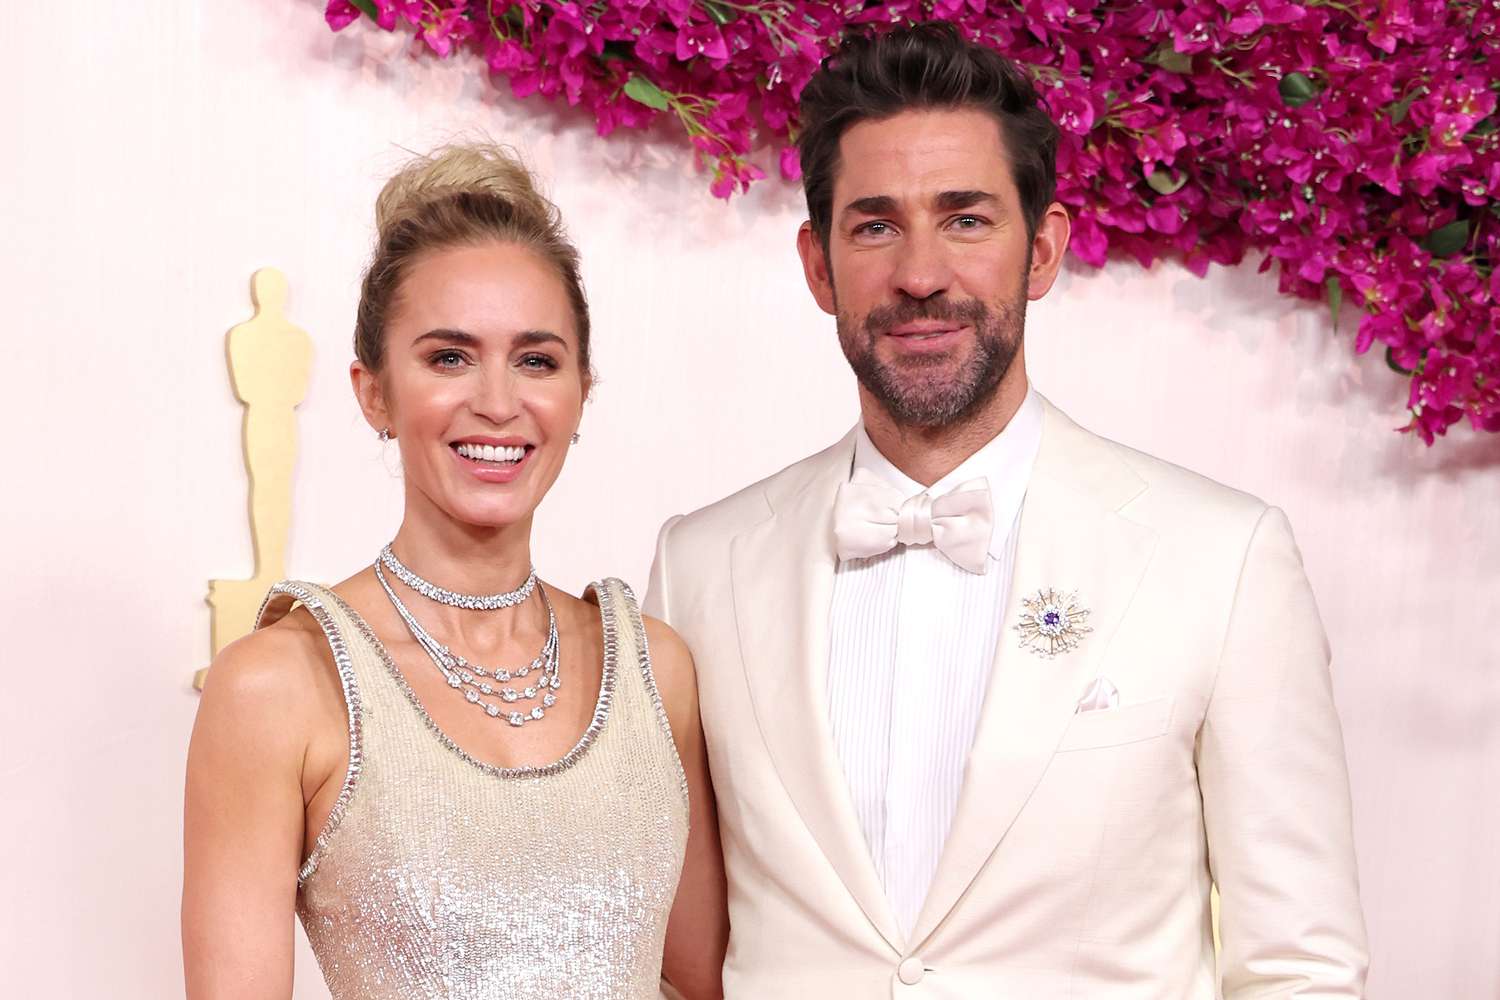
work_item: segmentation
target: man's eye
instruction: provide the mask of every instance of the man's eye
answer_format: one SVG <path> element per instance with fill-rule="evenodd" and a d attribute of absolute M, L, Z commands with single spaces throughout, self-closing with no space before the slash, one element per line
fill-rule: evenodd
<path fill-rule="evenodd" d="M 888 234 L 893 230 L 889 223 L 881 221 L 871 221 L 856 227 L 855 234 L 860 235 L 883 236 Z"/>
<path fill-rule="evenodd" d="M 953 223 L 956 228 L 968 230 L 976 229 L 983 225 L 983 220 L 978 217 L 970 215 L 963 215 L 955 218 Z"/>

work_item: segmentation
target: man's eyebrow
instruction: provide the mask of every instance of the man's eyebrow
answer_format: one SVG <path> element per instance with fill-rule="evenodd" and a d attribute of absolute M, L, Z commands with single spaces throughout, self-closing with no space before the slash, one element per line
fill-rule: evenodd
<path fill-rule="evenodd" d="M 413 344 L 419 344 L 431 340 L 468 347 L 480 347 L 480 338 L 465 331 L 448 328 L 436 328 L 417 337 Z M 533 346 L 545 343 L 558 345 L 566 351 L 572 349 L 566 339 L 554 332 L 538 329 L 523 330 L 515 336 L 512 343 L 513 347 Z"/>
<path fill-rule="evenodd" d="M 1000 200 L 991 192 L 977 190 L 953 190 L 940 192 L 933 199 L 935 207 L 940 211 L 956 211 L 986 203 L 998 205 Z M 874 216 L 895 214 L 897 207 L 896 198 L 886 195 L 876 195 L 855 199 L 846 205 L 842 214 Z"/>
<path fill-rule="evenodd" d="M 843 215 L 854 214 L 873 216 L 893 214 L 897 207 L 895 198 L 885 195 L 876 195 L 856 199 L 848 203 L 843 210 Z"/>
<path fill-rule="evenodd" d="M 991 193 L 979 190 L 957 190 L 940 192 L 934 200 L 936 207 L 943 211 L 955 211 L 973 207 L 984 202 L 998 204 L 998 199 Z"/>

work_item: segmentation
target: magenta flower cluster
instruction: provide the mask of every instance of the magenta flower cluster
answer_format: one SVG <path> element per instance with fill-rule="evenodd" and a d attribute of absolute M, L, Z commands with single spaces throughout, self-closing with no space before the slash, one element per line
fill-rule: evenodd
<path fill-rule="evenodd" d="M 1262 269 L 1278 266 L 1281 291 L 1328 302 L 1336 320 L 1343 307 L 1361 311 L 1354 351 L 1383 350 L 1388 365 L 1410 379 L 1407 426 L 1430 444 L 1457 422 L 1500 433 L 1500 146 L 1500 0 L 1150 0 L 1109 4 L 1077 0 L 897 0 L 888 3 L 724 0 L 329 0 L 326 21 L 337 31 L 363 16 L 387 31 L 410 25 L 422 47 L 441 57 L 469 48 L 520 97 L 538 93 L 589 109 L 601 135 L 668 115 L 679 121 L 720 198 L 765 176 L 752 151 L 771 146 L 783 177 L 796 179 L 797 98 L 812 73 L 850 26 L 887 26 L 941 18 L 1028 66 L 1061 130 L 1058 197 L 1074 214 L 1073 254 L 1099 267 L 1114 249 L 1147 265 L 1164 254 L 1179 257 L 1194 273 L 1262 254 Z"/>

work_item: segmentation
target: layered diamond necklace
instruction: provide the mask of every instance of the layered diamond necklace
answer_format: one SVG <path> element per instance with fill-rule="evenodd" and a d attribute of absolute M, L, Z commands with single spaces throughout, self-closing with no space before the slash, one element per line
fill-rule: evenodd
<path fill-rule="evenodd" d="M 440 588 L 414 573 L 398 559 L 388 544 L 374 566 L 376 577 L 412 635 L 453 689 L 461 691 L 466 701 L 485 712 L 491 718 L 504 721 L 516 727 L 544 719 L 546 710 L 554 705 L 561 685 L 558 629 L 555 614 L 544 588 L 538 588 L 534 567 L 520 588 L 492 595 L 467 595 Z M 527 665 L 515 668 L 484 667 L 467 661 L 434 638 L 400 599 L 384 573 L 388 571 L 410 589 L 438 603 L 469 610 L 494 610 L 517 606 L 538 592 L 548 615 L 547 637 L 539 654 Z"/>

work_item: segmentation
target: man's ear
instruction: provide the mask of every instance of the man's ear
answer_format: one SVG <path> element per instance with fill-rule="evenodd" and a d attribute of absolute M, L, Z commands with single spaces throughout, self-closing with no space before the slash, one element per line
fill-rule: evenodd
<path fill-rule="evenodd" d="M 822 242 L 809 222 L 803 222 L 797 234 L 797 248 L 802 261 L 806 282 L 818 306 L 827 314 L 836 315 L 834 288 L 829 262 Z"/>
<path fill-rule="evenodd" d="M 1065 208 L 1060 203 L 1052 202 L 1045 211 L 1032 242 L 1031 266 L 1027 278 L 1027 295 L 1030 300 L 1040 300 L 1051 288 L 1060 269 L 1063 257 L 1069 242 L 1071 227 L 1070 218 Z"/>
<path fill-rule="evenodd" d="M 376 431 L 391 430 L 391 420 L 387 402 L 379 376 L 368 368 L 363 362 L 356 360 L 350 365 L 350 378 L 357 402 L 368 424 Z M 391 436 L 395 436 L 392 430 Z"/>

